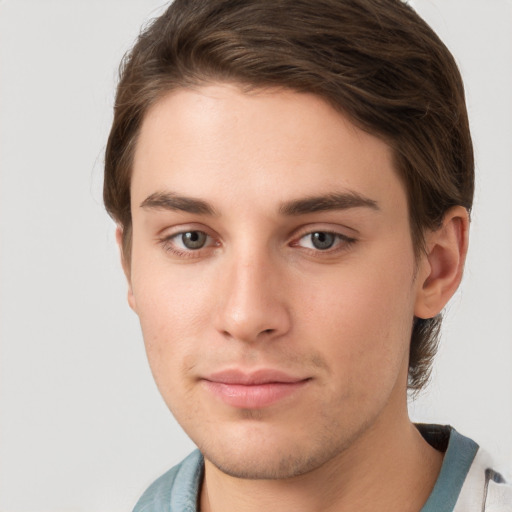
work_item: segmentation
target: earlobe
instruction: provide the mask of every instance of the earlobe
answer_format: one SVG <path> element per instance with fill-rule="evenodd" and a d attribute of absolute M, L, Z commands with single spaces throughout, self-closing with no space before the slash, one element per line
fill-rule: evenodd
<path fill-rule="evenodd" d="M 135 298 L 133 294 L 131 282 L 131 275 L 129 263 L 126 259 L 123 248 L 123 231 L 122 227 L 118 225 L 116 228 L 116 240 L 120 253 L 121 264 L 128 283 L 128 288 L 127 297 L 128 303 L 131 309 L 136 313 L 136 303 Z"/>
<path fill-rule="evenodd" d="M 136 314 L 137 312 L 136 303 L 135 298 L 133 294 L 132 288 L 130 282 L 128 285 L 127 300 L 130 307 Z"/>
<path fill-rule="evenodd" d="M 434 231 L 429 231 L 426 235 L 426 253 L 422 258 L 418 275 L 418 287 L 415 308 L 415 316 L 421 318 L 431 318 L 439 314 L 457 289 L 461 281 L 468 246 L 469 224 L 469 216 L 467 210 L 461 206 L 456 206 L 447 211 L 444 217 L 442 226 Z"/>

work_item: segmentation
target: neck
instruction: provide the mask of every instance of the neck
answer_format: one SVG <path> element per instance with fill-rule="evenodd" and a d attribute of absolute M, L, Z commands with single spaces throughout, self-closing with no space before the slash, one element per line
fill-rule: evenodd
<path fill-rule="evenodd" d="M 442 455 L 428 444 L 410 421 L 406 413 L 397 420 L 396 414 L 388 426 L 384 418 L 365 431 L 349 448 L 318 468 L 306 474 L 284 480 L 252 480 L 236 478 L 225 474 L 206 460 L 205 465 L 205 476 L 200 498 L 201 512 L 227 512 L 234 510 L 241 512 L 254 512 L 264 510 L 276 512 L 324 512 L 357 510 L 361 512 L 379 510 L 400 510 L 406 512 L 418 512 L 429 496 L 439 473 L 442 462 Z"/>

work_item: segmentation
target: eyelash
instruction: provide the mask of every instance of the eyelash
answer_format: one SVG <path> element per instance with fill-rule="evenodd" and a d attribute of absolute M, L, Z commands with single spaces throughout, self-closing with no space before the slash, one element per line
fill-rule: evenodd
<path fill-rule="evenodd" d="M 299 242 L 307 237 L 311 237 L 316 234 L 331 235 L 334 239 L 333 246 L 323 250 L 315 247 L 301 247 L 307 251 L 315 254 L 336 254 L 347 250 L 356 242 L 355 238 L 333 231 L 317 229 L 318 230 L 307 231 L 290 244 L 293 247 L 300 247 Z M 314 245 L 312 239 L 311 240 L 311 245 Z"/>
<path fill-rule="evenodd" d="M 170 253 L 181 258 L 196 258 L 200 256 L 203 249 L 219 246 L 219 242 L 210 243 L 209 246 L 204 246 L 197 249 L 196 250 L 188 248 L 181 249 L 176 246 L 175 240 L 188 233 L 203 233 L 208 239 L 213 240 L 213 238 L 204 231 L 199 229 L 191 229 L 178 232 L 160 239 L 158 241 L 162 246 L 165 252 Z"/>
<path fill-rule="evenodd" d="M 178 232 L 168 236 L 158 239 L 158 243 L 162 246 L 164 251 L 180 258 L 197 258 L 201 256 L 204 249 L 212 249 L 220 246 L 220 243 L 215 241 L 209 234 L 202 230 L 198 229 L 191 229 Z M 292 247 L 302 247 L 303 250 L 315 255 L 330 255 L 335 254 L 349 250 L 353 244 L 357 241 L 356 239 L 340 233 L 333 231 L 317 229 L 304 232 L 288 244 Z M 187 248 L 183 249 L 176 246 L 175 240 L 183 236 L 188 233 L 201 233 L 206 236 L 207 244 L 196 249 Z M 300 245 L 300 241 L 316 234 L 322 234 L 334 237 L 333 247 L 329 247 L 323 250 L 315 247 L 304 247 Z"/>

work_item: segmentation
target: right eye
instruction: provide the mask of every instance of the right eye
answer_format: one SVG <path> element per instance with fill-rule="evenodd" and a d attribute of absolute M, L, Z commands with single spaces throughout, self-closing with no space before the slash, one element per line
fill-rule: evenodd
<path fill-rule="evenodd" d="M 200 250 L 210 247 L 213 247 L 217 245 L 215 240 L 209 235 L 203 231 L 199 230 L 190 230 L 186 231 L 183 231 L 167 236 L 159 241 L 166 252 L 173 254 L 179 257 L 185 257 L 200 256 Z"/>

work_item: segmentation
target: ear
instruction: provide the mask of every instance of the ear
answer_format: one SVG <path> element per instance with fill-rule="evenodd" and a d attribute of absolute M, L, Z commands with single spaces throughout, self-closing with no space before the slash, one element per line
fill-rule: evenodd
<path fill-rule="evenodd" d="M 116 231 L 116 240 L 120 253 L 121 264 L 128 283 L 128 290 L 127 297 L 130 308 L 136 313 L 136 303 L 135 298 L 133 294 L 131 282 L 131 273 L 130 264 L 127 260 L 124 253 L 123 246 L 123 230 L 121 226 L 117 224 Z"/>
<path fill-rule="evenodd" d="M 463 206 L 455 206 L 446 212 L 441 227 L 426 234 L 426 253 L 422 257 L 418 274 L 418 285 L 415 309 L 415 316 L 423 319 L 435 317 L 444 307 L 457 289 L 461 281 L 468 247 L 469 223 L 469 214 Z"/>

